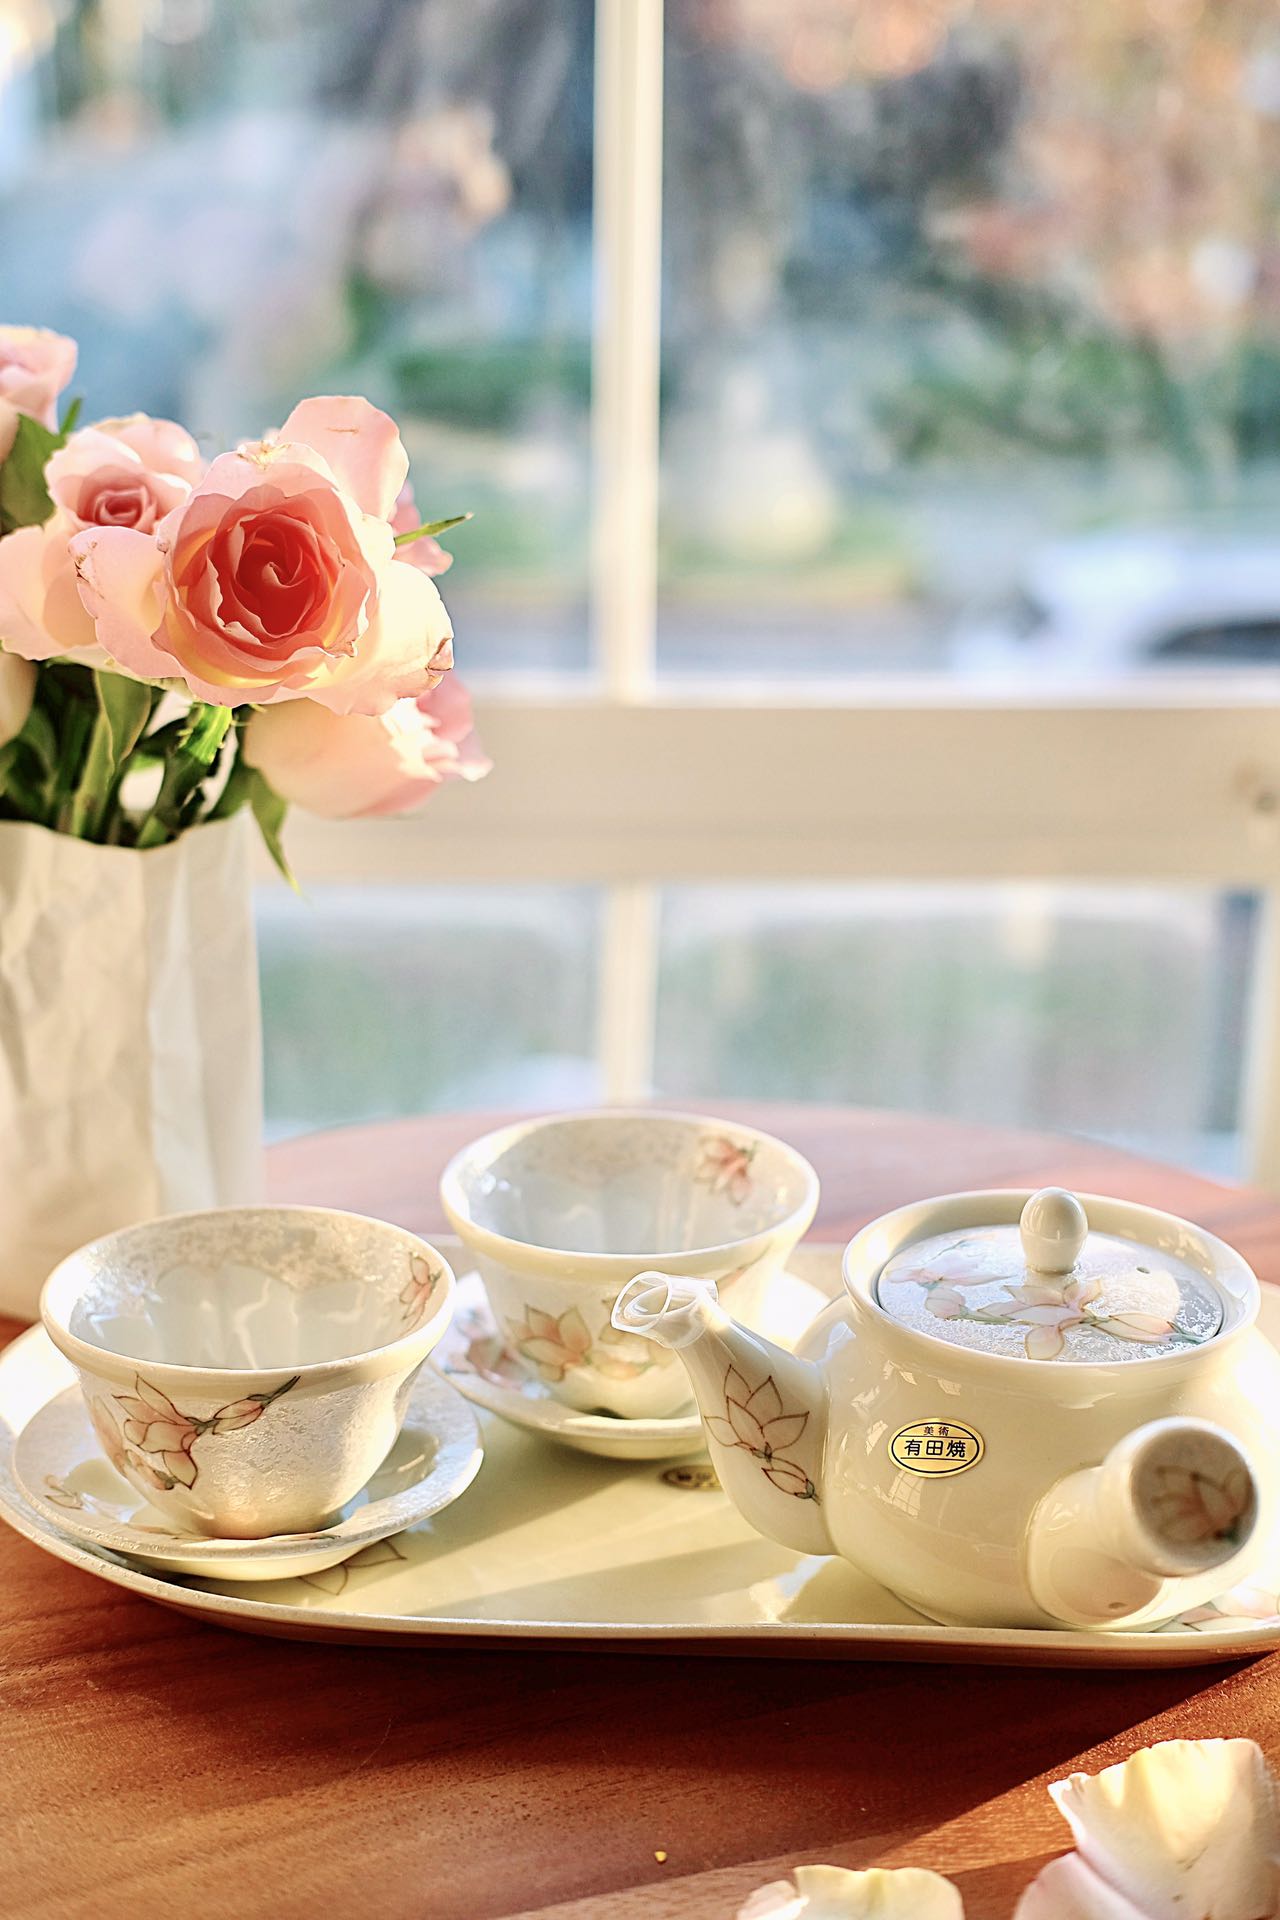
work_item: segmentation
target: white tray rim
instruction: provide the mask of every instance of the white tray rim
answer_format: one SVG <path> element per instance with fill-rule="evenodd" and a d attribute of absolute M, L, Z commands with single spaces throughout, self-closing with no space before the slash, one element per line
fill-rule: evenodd
<path fill-rule="evenodd" d="M 110 1553 L 81 1546 L 10 1499 L 0 1481 L 0 1518 L 35 1546 L 93 1576 L 176 1611 L 241 1631 L 275 1637 L 348 1644 L 461 1645 L 508 1649 L 530 1642 L 562 1650 L 622 1648 L 660 1653 L 683 1649 L 726 1654 L 1068 1667 L 1184 1667 L 1246 1661 L 1280 1648 L 1280 1624 L 1246 1621 L 1205 1634 L 1193 1630 L 1098 1633 L 1071 1630 L 964 1627 L 871 1621 L 710 1624 L 704 1622 L 622 1623 L 606 1620 L 569 1622 L 372 1613 L 313 1608 L 215 1593 L 185 1583 L 185 1577 L 147 1573 Z M 8 1344 L 4 1357 L 32 1351 L 49 1339 L 36 1325 Z M 844 1243 L 812 1241 L 804 1245 L 810 1256 L 839 1255 Z M 436 1243 L 449 1258 L 452 1236 L 437 1236 Z M 10 1430 L 0 1408 L 0 1437 Z"/>

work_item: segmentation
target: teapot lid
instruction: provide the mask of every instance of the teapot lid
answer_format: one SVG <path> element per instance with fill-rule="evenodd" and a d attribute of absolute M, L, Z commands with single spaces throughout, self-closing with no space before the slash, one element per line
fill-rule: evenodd
<path fill-rule="evenodd" d="M 924 1238 L 899 1251 L 885 1265 L 876 1284 L 879 1304 L 894 1320 L 960 1346 L 1014 1357 L 1087 1363 L 1143 1360 L 1202 1344 L 1220 1331 L 1224 1316 L 1224 1299 L 1202 1273 L 1176 1256 L 1115 1235 L 1091 1231 L 1080 1199 L 1062 1189 L 1046 1188 L 1029 1198 L 1018 1225 L 980 1226 Z"/>

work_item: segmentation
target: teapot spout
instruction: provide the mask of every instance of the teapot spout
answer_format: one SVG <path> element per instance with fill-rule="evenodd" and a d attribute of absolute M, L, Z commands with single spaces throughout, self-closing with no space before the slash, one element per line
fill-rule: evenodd
<path fill-rule="evenodd" d="M 1181 1612 L 1210 1598 L 1233 1584 L 1229 1566 L 1248 1545 L 1258 1517 L 1258 1490 L 1254 1472 L 1234 1438 L 1208 1421 L 1179 1417 L 1151 1421 L 1120 1440 L 1097 1466 L 1070 1473 L 1049 1491 L 1031 1519 L 1026 1565 L 1028 1582 L 1037 1605 L 1058 1621 L 1081 1627 L 1137 1626 Z"/>
<path fill-rule="evenodd" d="M 720 1482 L 745 1519 L 765 1535 L 801 1553 L 832 1554 L 837 1550 L 828 1531 L 822 1504 L 823 1458 L 827 1426 L 827 1391 L 821 1370 L 735 1322 L 720 1305 L 714 1281 L 649 1272 L 636 1277 L 620 1292 L 611 1316 L 615 1328 L 649 1339 L 678 1354 L 690 1377 L 708 1439 L 709 1451 Z"/>

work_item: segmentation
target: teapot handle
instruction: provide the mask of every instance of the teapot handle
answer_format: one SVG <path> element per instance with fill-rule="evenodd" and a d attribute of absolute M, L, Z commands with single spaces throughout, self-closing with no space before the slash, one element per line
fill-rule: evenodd
<path fill-rule="evenodd" d="M 1099 1465 L 1066 1475 L 1044 1497 L 1031 1520 L 1025 1571 L 1034 1599 L 1047 1615 L 1074 1627 L 1117 1627 L 1170 1615 L 1233 1583 L 1222 1570 L 1246 1550 L 1258 1520 L 1258 1484 L 1252 1465 L 1234 1438 L 1212 1422 L 1171 1416 L 1144 1424 L 1115 1444 Z"/>

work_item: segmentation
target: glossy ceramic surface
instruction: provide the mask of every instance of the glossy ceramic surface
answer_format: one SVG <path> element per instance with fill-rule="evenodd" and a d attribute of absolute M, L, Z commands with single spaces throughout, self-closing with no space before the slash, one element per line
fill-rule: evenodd
<path fill-rule="evenodd" d="M 65 1533 L 89 1547 L 124 1555 L 155 1570 L 242 1581 L 276 1580 L 319 1572 L 361 1554 L 363 1565 L 371 1564 L 370 1549 L 449 1505 L 465 1491 L 479 1470 L 484 1456 L 475 1415 L 452 1388 L 426 1368 L 415 1381 L 404 1426 L 384 1461 L 329 1528 L 257 1540 L 208 1538 L 180 1532 L 130 1485 L 102 1454 L 79 1391 L 74 1387 L 48 1401 L 24 1428 L 14 1451 L 14 1473 L 31 1506 Z"/>
<path fill-rule="evenodd" d="M 669 1272 L 713 1276 L 725 1298 L 733 1301 L 746 1278 L 767 1285 L 813 1220 L 818 1194 L 817 1176 L 799 1153 L 769 1136 L 730 1122 L 662 1112 L 603 1111 L 520 1123 L 485 1136 L 454 1157 L 441 1178 L 445 1213 L 479 1269 L 505 1342 L 527 1374 L 557 1400 L 583 1413 L 652 1420 L 693 1413 L 691 1392 L 680 1368 L 660 1349 L 612 1328 L 609 1315 L 618 1290 L 633 1274 L 656 1265 Z"/>
<path fill-rule="evenodd" d="M 1280 1356 L 1255 1330 L 1260 1290 L 1246 1263 L 1226 1245 L 1182 1220 L 1110 1198 L 1081 1196 L 1089 1225 L 1109 1243 L 1127 1242 L 1134 1262 L 1190 1269 L 1189 1286 L 1211 1298 L 1213 1331 L 1174 1339 L 1161 1321 L 1158 1351 L 1139 1367 L 1117 1358 L 1062 1364 L 1054 1351 L 999 1351 L 952 1341 L 946 1315 L 924 1314 L 924 1325 L 894 1317 L 880 1301 L 884 1276 L 941 1239 L 1017 1228 L 1021 1217 L 1066 1204 L 1084 1232 L 1079 1200 L 1053 1189 L 958 1194 L 905 1207 L 874 1222 L 852 1241 L 843 1259 L 847 1299 L 832 1304 L 792 1355 L 737 1322 L 704 1280 L 639 1276 L 618 1299 L 614 1324 L 679 1352 L 696 1390 L 718 1475 L 745 1515 L 763 1532 L 800 1551 L 838 1553 L 938 1620 L 984 1625 L 1150 1626 L 1202 1603 L 1242 1578 L 1259 1538 L 1276 1531 L 1280 1486 Z M 1089 1253 L 1081 1236 L 1036 1288 L 1022 1336 L 1038 1329 L 1059 1336 L 1084 1307 L 1073 1299 L 1075 1261 Z M 966 1309 L 959 1285 L 946 1302 L 953 1316 Z"/>
<path fill-rule="evenodd" d="M 42 1294 L 41 1315 L 49 1336 L 74 1366 L 103 1452 L 125 1479 L 183 1532 L 247 1539 L 327 1527 L 386 1457 L 402 1425 L 414 1376 L 448 1324 L 455 1284 L 447 1261 L 418 1237 L 380 1221 L 324 1209 L 258 1206 L 175 1216 L 123 1230 L 84 1247 L 54 1270 Z"/>
<path fill-rule="evenodd" d="M 582 1413 L 555 1399 L 547 1386 L 524 1370 L 495 1322 L 478 1272 L 459 1272 L 456 1310 L 450 1326 L 430 1362 L 469 1401 L 532 1433 L 575 1450 L 615 1460 L 663 1460 L 706 1453 L 702 1417 L 695 1411 L 663 1419 L 627 1419 L 612 1415 Z M 782 1272 L 764 1289 L 748 1283 L 737 1301 L 745 1319 L 785 1345 L 797 1340 L 827 1300 L 810 1282 Z"/>
<path fill-rule="evenodd" d="M 792 1552 L 758 1536 L 695 1464 L 630 1466 L 571 1453 L 485 1415 L 486 1466 L 465 1499 L 373 1551 L 388 1556 L 374 1564 L 355 1562 L 275 1585 L 190 1583 L 144 1571 L 75 1543 L 30 1505 L 12 1474 L 12 1443 L 38 1409 L 70 1384 L 70 1371 L 37 1329 L 0 1354 L 0 1514 L 45 1550 L 112 1584 L 213 1622 L 287 1637 L 434 1646 L 462 1641 L 563 1642 L 608 1648 L 639 1642 L 690 1651 L 715 1651 L 1065 1665 L 1183 1665 L 1241 1659 L 1280 1647 L 1280 1542 L 1264 1540 L 1247 1582 L 1161 1631 L 1097 1632 L 937 1626 L 844 1562 Z M 799 1248 L 792 1271 L 829 1295 L 840 1287 L 838 1248 Z M 1267 1291 L 1266 1326 L 1280 1337 L 1280 1295 Z"/>

